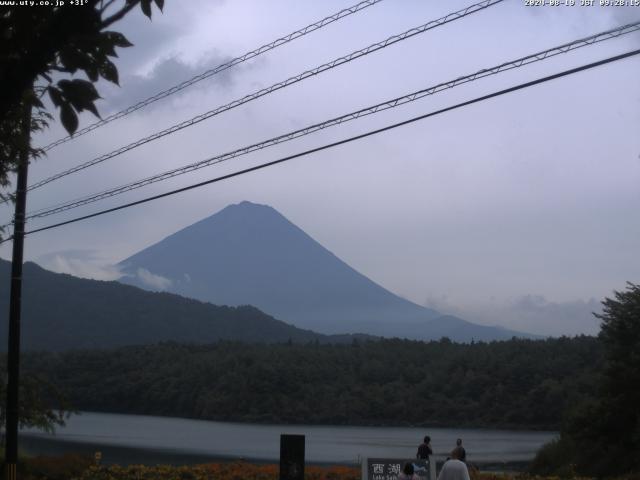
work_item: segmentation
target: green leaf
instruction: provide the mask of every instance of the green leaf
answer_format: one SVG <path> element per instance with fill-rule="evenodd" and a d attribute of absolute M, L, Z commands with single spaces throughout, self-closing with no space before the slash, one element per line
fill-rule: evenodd
<path fill-rule="evenodd" d="M 97 82 L 99 78 L 99 70 L 97 66 L 93 64 L 87 66 L 84 70 L 88 78 L 93 82 Z"/>
<path fill-rule="evenodd" d="M 164 6 L 164 0 L 155 0 L 155 2 L 159 10 L 162 11 Z"/>
<path fill-rule="evenodd" d="M 119 80 L 118 71 L 115 65 L 110 60 L 106 60 L 99 66 L 100 75 L 107 80 L 119 86 Z"/>
<path fill-rule="evenodd" d="M 95 106 L 94 101 L 100 97 L 94 85 L 89 81 L 78 79 L 72 80 L 62 80 L 57 83 L 65 99 L 76 111 L 81 112 L 84 110 L 88 110 L 98 117 L 100 116 Z"/>
<path fill-rule="evenodd" d="M 99 43 L 98 47 L 104 55 L 114 57 L 118 56 L 115 50 L 115 43 L 111 40 L 110 36 L 105 34 L 106 32 L 101 32 L 98 42 Z"/>
<path fill-rule="evenodd" d="M 62 80 L 58 82 L 58 86 L 67 98 L 73 102 L 76 101 L 81 104 L 84 98 L 90 101 L 93 101 L 100 98 L 100 97 L 93 83 L 86 80 L 78 79 L 74 79 L 72 80 Z"/>
<path fill-rule="evenodd" d="M 151 3 L 152 0 L 141 0 L 141 8 L 145 16 L 146 16 L 151 19 L 152 14 Z"/>
<path fill-rule="evenodd" d="M 38 97 L 34 97 L 32 100 L 32 103 L 33 107 L 40 109 L 42 109 L 44 108 L 44 104 L 42 102 Z"/>
<path fill-rule="evenodd" d="M 60 107 L 63 102 L 62 96 L 60 90 L 57 88 L 53 86 L 49 86 L 47 89 L 50 98 L 55 107 Z"/>
<path fill-rule="evenodd" d="M 77 130 L 78 124 L 78 119 L 77 115 L 72 107 L 69 103 L 64 103 L 61 105 L 60 118 L 63 126 L 71 136 Z"/>
<path fill-rule="evenodd" d="M 110 31 L 103 32 L 103 36 L 107 39 L 114 45 L 118 47 L 124 48 L 133 46 L 133 44 L 122 34 L 118 32 Z"/>
<path fill-rule="evenodd" d="M 81 61 L 76 53 L 73 48 L 62 48 L 59 53 L 59 58 L 60 62 L 64 68 L 72 74 L 76 72 L 80 67 Z"/>

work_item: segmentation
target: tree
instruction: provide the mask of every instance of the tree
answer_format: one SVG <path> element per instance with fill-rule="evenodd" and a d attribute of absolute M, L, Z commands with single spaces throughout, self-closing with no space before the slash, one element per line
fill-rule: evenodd
<path fill-rule="evenodd" d="M 23 376 L 20 387 L 20 408 L 19 423 L 21 428 L 36 428 L 48 432 L 53 433 L 55 426 L 63 426 L 66 419 L 72 410 L 66 398 L 54 384 L 37 375 L 29 374 Z M 3 403 L 6 397 L 5 382 L 0 382 L 0 398 L 2 402 L 0 406 L 0 430 L 2 429 L 6 420 L 6 410 Z"/>
<path fill-rule="evenodd" d="M 111 59 L 118 56 L 115 49 L 133 46 L 122 33 L 107 30 L 139 4 L 147 18 L 152 16 L 152 0 L 88 0 L 82 5 L 62 4 L 58 6 L 13 6 L 0 9 L 0 147 L 0 189 L 10 185 L 10 173 L 16 171 L 19 153 L 28 151 L 30 158 L 36 158 L 42 153 L 32 148 L 24 131 L 25 111 L 33 110 L 32 119 L 26 126 L 32 132 L 45 128 L 53 117 L 45 109 L 42 97 L 47 94 L 57 110 L 62 124 L 71 135 L 78 127 L 78 113 L 86 110 L 100 116 L 94 102 L 100 97 L 94 85 L 100 78 L 118 84 L 118 71 Z M 153 0 L 159 9 L 163 8 L 164 0 Z M 1 199 L 6 199 L 10 194 L 0 192 Z M 84 78 L 73 78 L 78 74 L 83 74 Z"/>
<path fill-rule="evenodd" d="M 11 173 L 17 171 L 21 194 L 17 203 L 16 215 L 13 264 L 18 266 L 12 274 L 12 303 L 10 323 L 10 342 L 8 365 L 8 401 L 1 414 L 8 417 L 7 442 L 12 454 L 7 454 L 7 464 L 15 464 L 17 423 L 49 429 L 63 421 L 63 412 L 50 410 L 46 403 L 48 397 L 41 395 L 42 381 L 23 381 L 19 388 L 19 338 L 13 331 L 19 332 L 20 307 L 13 297 L 14 285 L 21 282 L 23 222 L 25 205 L 26 167 L 31 159 L 41 156 L 42 152 L 30 146 L 31 133 L 47 127 L 53 116 L 48 113 L 42 100 L 44 95 L 48 95 L 65 129 L 72 135 L 78 127 L 78 113 L 87 110 L 99 117 L 95 102 L 100 97 L 94 85 L 101 78 L 118 85 L 118 71 L 111 58 L 117 57 L 116 48 L 133 46 L 125 36 L 108 28 L 139 5 L 146 16 L 151 18 L 153 1 L 161 11 L 165 0 L 84 0 L 80 6 L 61 1 L 55 5 L 14 5 L 0 10 L 0 132 L 0 189 L 9 187 Z M 12 198 L 10 194 L 0 193 L 0 199 Z M 18 404 L 18 389 L 24 399 Z"/>
<path fill-rule="evenodd" d="M 549 473 L 580 474 L 592 476 L 605 477 L 630 473 L 640 473 L 640 388 L 640 290 L 640 285 L 628 283 L 626 292 L 614 291 L 614 298 L 604 298 L 602 314 L 594 314 L 602 321 L 599 339 L 604 348 L 605 359 L 595 397 L 582 403 L 569 412 L 559 440 L 545 446 L 536 459 L 536 473 L 542 474 Z"/>
<path fill-rule="evenodd" d="M 631 422 L 627 427 L 639 427 L 640 413 L 640 382 L 640 286 L 629 282 L 627 291 L 621 292 L 614 292 L 615 299 L 606 298 L 603 304 L 603 313 L 595 316 L 602 320 L 601 332 L 599 336 L 605 347 L 606 357 L 604 393 L 608 399 L 622 409 L 621 413 L 628 416 L 627 420 Z"/>
<path fill-rule="evenodd" d="M 595 315 L 603 321 L 599 337 L 604 344 L 606 360 L 600 394 L 600 403 L 594 412 L 606 420 L 606 425 L 601 425 L 603 421 L 595 422 L 600 428 L 592 433 L 602 442 L 606 442 L 607 462 L 607 473 L 625 473 L 631 471 L 640 472 L 640 395 L 640 286 L 629 282 L 626 291 L 614 293 L 614 299 L 606 298 L 603 303 L 603 314 Z"/>

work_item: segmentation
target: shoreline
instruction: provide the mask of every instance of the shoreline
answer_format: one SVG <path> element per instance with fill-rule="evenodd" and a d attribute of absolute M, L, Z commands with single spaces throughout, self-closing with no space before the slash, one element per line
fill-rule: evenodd
<path fill-rule="evenodd" d="M 559 430 L 559 426 L 547 425 L 527 425 L 506 423 L 497 425 L 489 425 L 482 423 L 467 423 L 451 424 L 443 422 L 390 422 L 376 422 L 334 423 L 295 421 L 280 421 L 276 418 L 267 420 L 256 418 L 201 418 L 193 416 L 156 413 L 140 413 L 125 411 L 116 411 L 109 409 L 101 410 L 91 410 L 71 412 L 71 416 L 79 416 L 85 413 L 115 415 L 138 417 L 158 418 L 217 423 L 226 423 L 244 425 L 291 427 L 320 427 L 353 428 L 367 427 L 378 428 L 400 428 L 435 429 L 484 430 L 492 432 L 522 432 L 555 433 Z"/>
<path fill-rule="evenodd" d="M 102 456 L 101 465 L 133 465 L 137 464 L 152 465 L 170 465 L 174 466 L 216 463 L 224 463 L 243 462 L 255 464 L 269 464 L 278 463 L 275 459 L 254 458 L 246 456 L 235 456 L 198 453 L 173 449 L 128 447 L 95 442 L 84 442 L 64 439 L 46 438 L 36 434 L 20 433 L 19 442 L 21 452 L 30 455 L 56 456 L 68 453 L 76 453 L 93 457 L 96 452 L 101 452 Z M 328 466 L 335 465 L 359 467 L 359 464 L 352 462 L 330 462 L 306 461 L 307 465 Z"/>

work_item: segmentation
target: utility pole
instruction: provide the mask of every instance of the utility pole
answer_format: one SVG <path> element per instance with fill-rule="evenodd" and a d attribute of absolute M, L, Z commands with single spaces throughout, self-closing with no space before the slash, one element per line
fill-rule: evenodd
<path fill-rule="evenodd" d="M 24 142 L 19 151 L 18 156 L 17 182 L 14 219 L 9 321 L 7 370 L 8 374 L 6 412 L 6 429 L 5 448 L 6 480 L 16 480 L 17 476 L 19 409 L 19 382 L 20 336 L 21 302 L 23 255 L 28 167 L 30 146 L 31 104 L 26 98 L 21 128 Z"/>

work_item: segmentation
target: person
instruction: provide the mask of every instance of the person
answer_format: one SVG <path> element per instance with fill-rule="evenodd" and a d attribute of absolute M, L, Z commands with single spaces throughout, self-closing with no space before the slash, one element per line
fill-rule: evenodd
<path fill-rule="evenodd" d="M 450 459 L 445 462 L 436 480 L 470 480 L 469 472 L 465 463 L 460 460 L 459 455 L 461 454 L 460 447 L 457 446 L 451 453 Z"/>
<path fill-rule="evenodd" d="M 411 462 L 407 462 L 404 466 L 402 472 L 398 475 L 397 480 L 419 480 L 419 477 L 415 474 L 415 470 L 413 465 Z"/>
<path fill-rule="evenodd" d="M 430 445 L 430 440 L 431 440 L 429 436 L 425 436 L 423 440 L 423 442 L 418 448 L 416 456 L 417 459 L 428 459 L 429 455 L 432 455 L 433 453 L 432 449 Z"/>
<path fill-rule="evenodd" d="M 456 441 L 456 449 L 458 449 L 459 455 L 459 460 L 466 463 L 466 451 L 462 445 L 462 441 L 459 437 Z"/>

